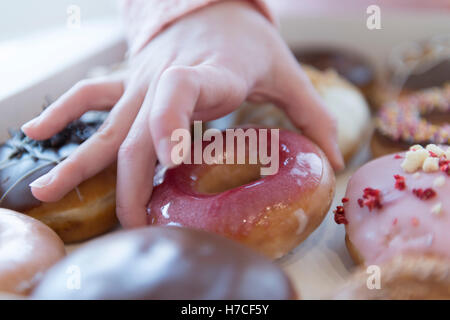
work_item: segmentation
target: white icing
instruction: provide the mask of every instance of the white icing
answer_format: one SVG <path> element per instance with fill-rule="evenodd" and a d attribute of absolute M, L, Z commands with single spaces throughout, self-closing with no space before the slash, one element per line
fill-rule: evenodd
<path fill-rule="evenodd" d="M 423 164 L 422 168 L 424 172 L 433 172 L 439 170 L 439 158 L 433 157 L 429 157 L 427 158 L 426 158 Z"/>
<path fill-rule="evenodd" d="M 420 150 L 420 149 L 424 149 L 422 145 L 417 144 L 412 146 L 408 149 L 411 151 Z"/>
<path fill-rule="evenodd" d="M 408 152 L 406 152 L 405 158 L 401 165 L 403 170 L 408 173 L 413 173 L 422 168 L 424 172 L 434 172 L 439 170 L 439 158 L 443 156 L 447 158 L 447 153 L 450 153 L 448 149 L 446 152 L 438 146 L 433 144 L 428 144 L 425 149 L 419 145 L 415 145 L 411 147 Z"/>
<path fill-rule="evenodd" d="M 416 150 L 411 150 L 407 152 L 406 153 L 405 158 L 401 165 L 402 168 L 405 172 L 412 173 L 416 171 L 422 167 L 425 160 L 429 156 L 429 152 L 427 150 L 423 149 L 414 149 Z"/>
<path fill-rule="evenodd" d="M 434 144 L 430 144 L 426 146 L 426 150 L 430 151 L 437 155 L 438 157 L 442 157 L 440 156 L 444 155 L 444 150 L 441 149 L 441 148 Z"/>

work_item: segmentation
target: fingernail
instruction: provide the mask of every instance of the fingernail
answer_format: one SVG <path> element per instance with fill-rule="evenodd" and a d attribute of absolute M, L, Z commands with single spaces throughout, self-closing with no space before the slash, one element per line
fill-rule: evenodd
<path fill-rule="evenodd" d="M 171 158 L 172 150 L 172 145 L 171 141 L 167 138 L 162 138 L 158 144 L 158 148 L 157 150 L 160 162 L 165 168 L 170 168 L 175 166 L 175 165 Z"/>
<path fill-rule="evenodd" d="M 23 125 L 22 124 L 21 130 L 24 131 L 25 131 L 31 127 L 36 123 L 36 119 L 37 118 L 33 119 L 27 122 Z"/>
<path fill-rule="evenodd" d="M 39 188 L 37 189 L 43 188 L 50 184 L 51 180 L 52 180 L 52 176 L 50 175 L 45 175 L 43 176 L 32 182 L 32 183 L 28 185 L 33 188 Z"/>

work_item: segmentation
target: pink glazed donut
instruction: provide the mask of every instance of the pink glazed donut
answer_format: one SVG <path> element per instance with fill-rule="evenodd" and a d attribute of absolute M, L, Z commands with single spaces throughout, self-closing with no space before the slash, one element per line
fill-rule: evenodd
<path fill-rule="evenodd" d="M 384 263 L 399 255 L 427 256 L 450 259 L 450 150 L 448 146 L 429 145 L 425 148 L 417 145 L 411 147 L 408 152 L 388 155 L 372 161 L 363 166 L 354 174 L 349 182 L 343 204 L 335 212 L 335 222 L 345 224 L 347 247 L 355 262 L 367 265 Z"/>
<path fill-rule="evenodd" d="M 224 164 L 182 164 L 175 168 L 167 170 L 161 180 L 155 182 L 156 186 L 148 207 L 148 223 L 155 225 L 174 225 L 199 229 L 219 234 L 242 243 L 272 258 L 279 258 L 294 248 L 310 234 L 322 221 L 329 208 L 334 194 L 335 178 L 328 161 L 321 150 L 308 139 L 296 133 L 285 130 L 279 130 L 279 170 L 275 175 L 260 176 L 260 164 Z M 271 150 L 270 130 L 268 130 L 268 149 Z M 247 151 L 249 147 L 249 140 L 245 139 Z M 203 142 L 203 151 L 208 144 Z M 221 133 L 225 142 L 225 132 Z M 161 171 L 155 175 L 161 175 Z"/>

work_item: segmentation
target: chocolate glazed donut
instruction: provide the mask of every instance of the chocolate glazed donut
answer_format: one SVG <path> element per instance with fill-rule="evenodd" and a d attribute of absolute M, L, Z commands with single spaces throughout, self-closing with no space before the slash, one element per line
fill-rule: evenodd
<path fill-rule="evenodd" d="M 82 143 L 88 139 L 104 121 L 106 113 L 102 112 L 91 112 L 86 114 L 80 119 L 72 123 L 65 129 L 48 140 L 42 141 L 35 141 L 26 137 L 22 132 L 11 132 L 11 138 L 0 147 L 0 207 L 22 212 L 42 221 L 52 228 L 66 242 L 80 241 L 106 231 L 117 223 L 115 216 L 115 172 L 113 167 L 106 170 L 83 183 L 76 189 L 59 201 L 54 203 L 42 203 L 33 197 L 29 185 L 33 181 L 48 172 L 69 155 Z"/>
<path fill-rule="evenodd" d="M 136 230 L 124 231 L 95 240 L 73 253 L 50 270 L 33 293 L 32 298 L 37 299 L 187 299 L 191 300 L 216 299 L 230 299 L 234 300 L 247 299 L 293 299 L 297 297 L 290 281 L 278 266 L 253 251 L 222 237 L 204 232 L 185 228 L 171 227 L 147 227 Z M 71 290 L 67 285 L 67 269 L 76 265 L 80 272 L 80 290 Z"/>

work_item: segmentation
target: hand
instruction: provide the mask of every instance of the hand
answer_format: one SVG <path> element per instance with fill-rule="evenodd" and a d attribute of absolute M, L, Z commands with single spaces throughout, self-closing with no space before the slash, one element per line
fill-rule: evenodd
<path fill-rule="evenodd" d="M 88 110 L 112 109 L 105 123 L 95 134 L 64 161 L 48 173 L 31 184 L 33 196 L 43 201 L 57 201 L 83 181 L 98 173 L 115 161 L 118 154 L 117 211 L 118 217 L 124 227 L 136 227 L 146 224 L 146 208 L 151 195 L 154 170 L 157 157 L 164 166 L 171 166 L 170 153 L 172 144 L 170 140 L 172 131 L 178 128 L 189 129 L 192 120 L 208 121 L 227 114 L 235 109 L 247 98 L 254 101 L 270 100 L 285 110 L 295 124 L 324 150 L 334 168 L 339 169 L 343 167 L 343 161 L 336 142 L 336 126 L 306 76 L 273 26 L 248 3 L 234 1 L 215 4 L 185 16 L 157 36 L 132 60 L 130 69 L 125 77 L 81 81 L 50 106 L 38 117 L 23 126 L 24 132 L 31 138 L 39 140 L 49 138 Z"/>

